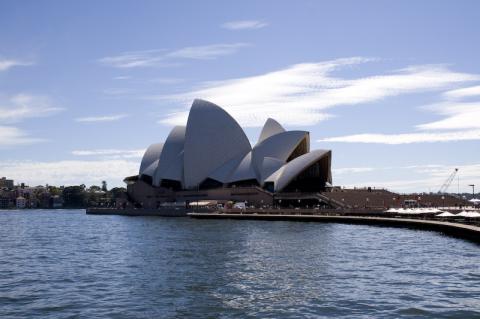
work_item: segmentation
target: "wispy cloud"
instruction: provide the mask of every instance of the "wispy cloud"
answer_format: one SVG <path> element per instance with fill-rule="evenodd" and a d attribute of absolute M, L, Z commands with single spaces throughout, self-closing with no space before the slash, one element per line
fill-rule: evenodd
<path fill-rule="evenodd" d="M 248 30 L 264 28 L 264 27 L 268 26 L 268 23 L 258 20 L 240 20 L 236 21 L 232 21 L 222 24 L 222 28 L 223 28 L 231 30 Z"/>
<path fill-rule="evenodd" d="M 71 153 L 76 156 L 87 156 L 91 157 L 112 158 L 141 158 L 145 152 L 145 149 L 128 150 L 122 149 L 97 149 L 93 150 L 75 150 Z"/>
<path fill-rule="evenodd" d="M 116 80 L 127 80 L 131 78 L 130 76 L 117 76 L 112 79 Z"/>
<path fill-rule="evenodd" d="M 2 71 L 6 71 L 11 68 L 13 67 L 20 66 L 26 66 L 33 65 L 33 62 L 19 60 L 13 59 L 7 59 L 0 57 L 0 72 Z"/>
<path fill-rule="evenodd" d="M 6 98 L 0 98 L 0 121 L 9 123 L 14 122 L 18 122 L 30 118 L 44 117 L 52 115 L 65 109 L 53 105 L 52 101 L 48 97 L 28 94 L 19 94 Z"/>
<path fill-rule="evenodd" d="M 124 186 L 122 179 L 126 176 L 138 174 L 138 164 L 136 161 L 118 160 L 112 160 L 92 160 L 88 161 L 70 160 L 47 162 L 37 161 L 0 161 L 0 176 L 8 176 L 12 178 L 17 182 L 24 182 L 30 185 L 43 185 L 47 183 L 51 185 L 77 185 L 82 183 L 88 185 L 99 185 L 103 179 L 108 182 L 110 187 L 115 186 Z"/>
<path fill-rule="evenodd" d="M 86 117 L 76 118 L 75 121 L 80 122 L 88 123 L 95 122 L 108 122 L 117 121 L 122 119 L 128 117 L 128 114 L 115 114 L 111 115 L 107 115 L 97 116 Z"/>
<path fill-rule="evenodd" d="M 337 168 L 333 169 L 333 172 L 335 175 L 340 174 L 340 175 L 344 174 L 361 173 L 374 171 L 377 168 L 371 167 L 349 167 L 345 168 Z"/>
<path fill-rule="evenodd" d="M 480 101 L 478 102 L 465 103 L 447 102 L 426 107 L 428 110 L 447 117 L 442 120 L 423 124 L 417 126 L 418 129 L 427 130 L 447 130 L 470 129 L 480 129 Z"/>
<path fill-rule="evenodd" d="M 374 102 L 389 97 L 449 88 L 456 84 L 479 80 L 480 76 L 472 74 L 455 72 L 442 65 L 431 65 L 413 66 L 384 74 L 353 79 L 342 78 L 333 76 L 334 71 L 354 65 L 375 61 L 375 59 L 359 57 L 354 57 L 323 62 L 298 64 L 279 70 L 260 75 L 201 84 L 199 88 L 191 91 L 173 95 L 150 97 L 162 101 L 166 101 L 174 105 L 178 105 L 179 109 L 170 113 L 159 122 L 170 125 L 184 124 L 188 115 L 188 106 L 194 98 L 201 98 L 209 100 L 222 106 L 244 126 L 261 126 L 268 117 L 275 113 L 276 119 L 287 125 L 313 125 L 332 116 L 325 111 L 330 108 L 342 105 L 354 105 Z"/>
<path fill-rule="evenodd" d="M 10 147 L 24 145 L 28 145 L 47 141 L 44 139 L 31 137 L 24 131 L 16 127 L 10 126 L 0 126 L 0 148 Z"/>
<path fill-rule="evenodd" d="M 142 51 L 133 51 L 125 52 L 119 55 L 106 57 L 100 59 L 99 62 L 104 65 L 120 68 L 147 67 L 156 66 L 158 67 L 163 66 L 169 66 L 172 64 L 164 62 L 165 58 L 164 57 L 166 50 L 144 50 Z"/>
<path fill-rule="evenodd" d="M 465 141 L 480 140 L 480 101 L 465 102 L 460 99 L 474 97 L 480 94 L 480 86 L 474 86 L 465 88 L 450 90 L 442 94 L 444 101 L 436 104 L 420 107 L 425 111 L 443 116 L 443 119 L 417 125 L 413 132 L 394 134 L 373 134 L 369 133 L 332 137 L 322 139 L 318 142 L 336 142 L 359 143 L 375 143 L 396 145 L 398 144 L 445 142 Z"/>
<path fill-rule="evenodd" d="M 217 44 L 202 46 L 196 46 L 188 47 L 168 53 L 166 57 L 172 58 L 195 59 L 203 60 L 208 59 L 214 59 L 218 57 L 232 54 L 236 52 L 241 48 L 248 46 L 250 44 L 242 43 L 234 43 L 232 44 Z"/>
<path fill-rule="evenodd" d="M 152 50 L 134 51 L 126 52 L 116 56 L 111 56 L 102 58 L 98 61 L 104 65 L 119 68 L 150 67 L 161 67 L 178 66 L 182 64 L 179 61 L 186 59 L 198 59 L 203 60 L 210 59 L 214 59 L 218 57 L 232 54 L 236 52 L 241 48 L 248 46 L 246 43 L 230 43 L 228 44 L 216 44 L 200 46 L 192 46 L 170 51 L 164 49 Z"/>
<path fill-rule="evenodd" d="M 0 96 L 0 123 L 17 123 L 32 118 L 44 117 L 52 115 L 64 109 L 62 108 L 54 106 L 52 102 L 48 97 L 28 94 L 18 94 L 10 97 Z M 9 125 L 8 126 L 0 125 L 0 148 L 10 147 L 33 144 L 48 141 L 42 138 L 32 137 L 25 131 L 17 127 Z"/>
<path fill-rule="evenodd" d="M 437 133 L 415 133 L 393 134 L 358 134 L 334 137 L 324 138 L 317 141 L 319 142 L 335 142 L 358 143 L 363 143 L 386 144 L 392 145 L 430 142 L 448 142 L 457 141 L 480 140 L 480 129 L 475 130 L 467 130 Z"/>
<path fill-rule="evenodd" d="M 444 96 L 450 99 L 458 99 L 463 98 L 476 96 L 480 96 L 480 85 L 476 86 L 475 86 L 458 89 L 452 90 L 445 92 Z"/>

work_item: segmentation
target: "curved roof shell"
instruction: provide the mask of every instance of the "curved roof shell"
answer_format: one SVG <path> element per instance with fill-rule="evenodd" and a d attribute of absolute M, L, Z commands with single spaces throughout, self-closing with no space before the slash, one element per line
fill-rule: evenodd
<path fill-rule="evenodd" d="M 217 169 L 211 174 L 208 177 L 222 183 L 228 183 L 230 179 L 230 177 L 234 172 L 244 158 L 243 154 L 233 159 L 232 159 Z"/>
<path fill-rule="evenodd" d="M 184 158 L 184 187 L 188 189 L 195 188 L 212 173 L 217 169 L 229 161 L 249 152 L 251 148 L 249 141 L 239 124 L 225 111 L 215 104 L 202 100 L 196 99 L 193 103 L 188 118 L 185 137 Z"/>
<path fill-rule="evenodd" d="M 285 132 L 285 129 L 275 120 L 271 118 L 268 118 L 263 127 L 258 140 L 257 143 L 258 144 L 265 140 L 266 139 L 272 136 L 280 133 Z"/>
<path fill-rule="evenodd" d="M 264 125 L 258 141 L 253 150 L 242 128 L 227 112 L 215 104 L 197 99 L 192 104 L 186 126 L 177 126 L 172 129 L 165 142 L 151 145 L 144 154 L 140 167 L 140 175 L 151 176 L 153 186 L 161 186 L 165 180 L 180 182 L 182 189 L 194 189 L 198 187 L 205 187 L 204 182 L 212 180 L 221 184 L 227 184 L 255 180 L 263 186 L 266 181 L 274 183 L 273 191 L 281 191 L 286 187 L 294 189 L 298 187 L 316 187 L 317 178 L 322 185 L 331 181 L 331 151 L 319 150 L 310 152 L 309 132 L 303 131 L 287 131 L 276 121 L 269 118 Z"/>
<path fill-rule="evenodd" d="M 157 168 L 159 161 L 160 160 L 156 160 L 148 166 L 142 173 L 142 175 L 144 175 L 149 176 L 153 178 L 155 171 Z"/>
<path fill-rule="evenodd" d="M 242 181 L 255 179 L 258 180 L 255 170 L 252 163 L 252 152 L 248 152 L 243 158 L 230 177 L 228 182 L 231 183 Z"/>
<path fill-rule="evenodd" d="M 265 157 L 263 160 L 262 164 L 261 177 L 260 176 L 261 181 L 263 181 L 273 173 L 283 166 L 285 162 L 281 160 L 275 158 L 269 157 Z"/>
<path fill-rule="evenodd" d="M 162 180 L 171 180 L 180 182 L 183 187 L 183 159 L 184 153 L 182 150 L 176 157 L 165 170 L 162 171 L 161 174 L 156 172 L 153 177 L 153 186 L 160 186 Z"/>
<path fill-rule="evenodd" d="M 153 183 L 155 186 L 159 186 L 162 179 L 168 179 L 183 182 L 183 153 L 185 141 L 186 126 L 175 126 L 169 134 L 165 142 L 159 158 L 159 165 L 153 177 Z"/>
<path fill-rule="evenodd" d="M 150 165 L 156 161 L 159 160 L 164 144 L 165 143 L 157 143 L 149 146 L 145 152 L 140 165 L 139 173 L 140 175 L 144 174 L 146 170 Z M 151 176 L 153 175 L 148 175 Z"/>
<path fill-rule="evenodd" d="M 255 146 L 252 152 L 252 163 L 258 177 L 260 177 L 260 184 L 264 183 L 263 182 L 262 176 L 266 176 L 267 172 L 263 172 L 263 162 L 264 158 L 268 157 L 276 159 L 285 163 L 290 156 L 294 151 L 298 145 L 309 138 L 309 133 L 305 131 L 288 131 L 279 133 L 269 137 Z"/>
<path fill-rule="evenodd" d="M 265 182 L 274 182 L 274 190 L 275 192 L 283 190 L 290 182 L 307 169 L 312 165 L 321 160 L 325 159 L 329 162 L 325 170 L 322 174 L 326 176 L 327 182 L 331 183 L 331 172 L 330 168 L 331 156 L 331 150 L 315 150 L 305 154 L 296 158 L 282 166 L 281 168 L 265 179 Z"/>

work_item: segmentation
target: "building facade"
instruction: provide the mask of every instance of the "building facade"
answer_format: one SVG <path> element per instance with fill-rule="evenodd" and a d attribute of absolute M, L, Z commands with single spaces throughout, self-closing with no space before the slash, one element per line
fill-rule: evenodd
<path fill-rule="evenodd" d="M 146 151 L 141 162 L 138 176 L 126 177 L 127 188 L 131 201 L 142 207 L 153 207 L 167 201 L 186 201 L 205 199 L 213 199 L 239 201 L 250 201 L 254 204 L 273 202 L 274 195 L 281 192 L 322 192 L 332 183 L 331 166 L 331 150 L 310 150 L 310 134 L 306 131 L 287 131 L 276 121 L 272 119 L 267 120 L 255 145 L 251 145 L 242 128 L 225 110 L 210 102 L 197 99 L 192 104 L 186 126 L 175 126 L 164 142 L 152 144 Z"/>
<path fill-rule="evenodd" d="M 14 187 L 14 181 L 10 179 L 5 178 L 7 177 L 3 177 L 1 178 L 0 179 L 0 189 L 6 188 L 7 189 L 13 189 Z"/>

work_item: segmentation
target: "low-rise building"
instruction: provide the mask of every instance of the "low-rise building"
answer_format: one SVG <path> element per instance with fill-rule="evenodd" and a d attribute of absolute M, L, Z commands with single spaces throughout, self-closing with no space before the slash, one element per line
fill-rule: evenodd
<path fill-rule="evenodd" d="M 6 177 L 2 177 L 1 179 L 0 177 L 0 189 L 3 188 L 9 189 L 13 189 L 14 187 L 14 181 L 11 179 L 7 179 Z"/>
<path fill-rule="evenodd" d="M 18 209 L 22 209 L 26 208 L 26 203 L 27 203 L 25 198 L 20 196 L 16 198 L 16 208 Z"/>
<path fill-rule="evenodd" d="M 5 197 L 0 197 L 0 209 L 6 209 L 10 208 L 10 199 Z"/>

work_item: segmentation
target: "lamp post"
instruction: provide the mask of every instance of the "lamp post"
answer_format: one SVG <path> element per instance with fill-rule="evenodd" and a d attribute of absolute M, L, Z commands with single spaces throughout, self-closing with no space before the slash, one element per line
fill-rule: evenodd
<path fill-rule="evenodd" d="M 443 202 L 443 209 L 445 206 L 445 196 L 440 197 L 442 198 Z"/>
<path fill-rule="evenodd" d="M 468 185 L 471 187 L 472 187 L 472 199 L 475 198 L 475 185 L 473 184 Z"/>

